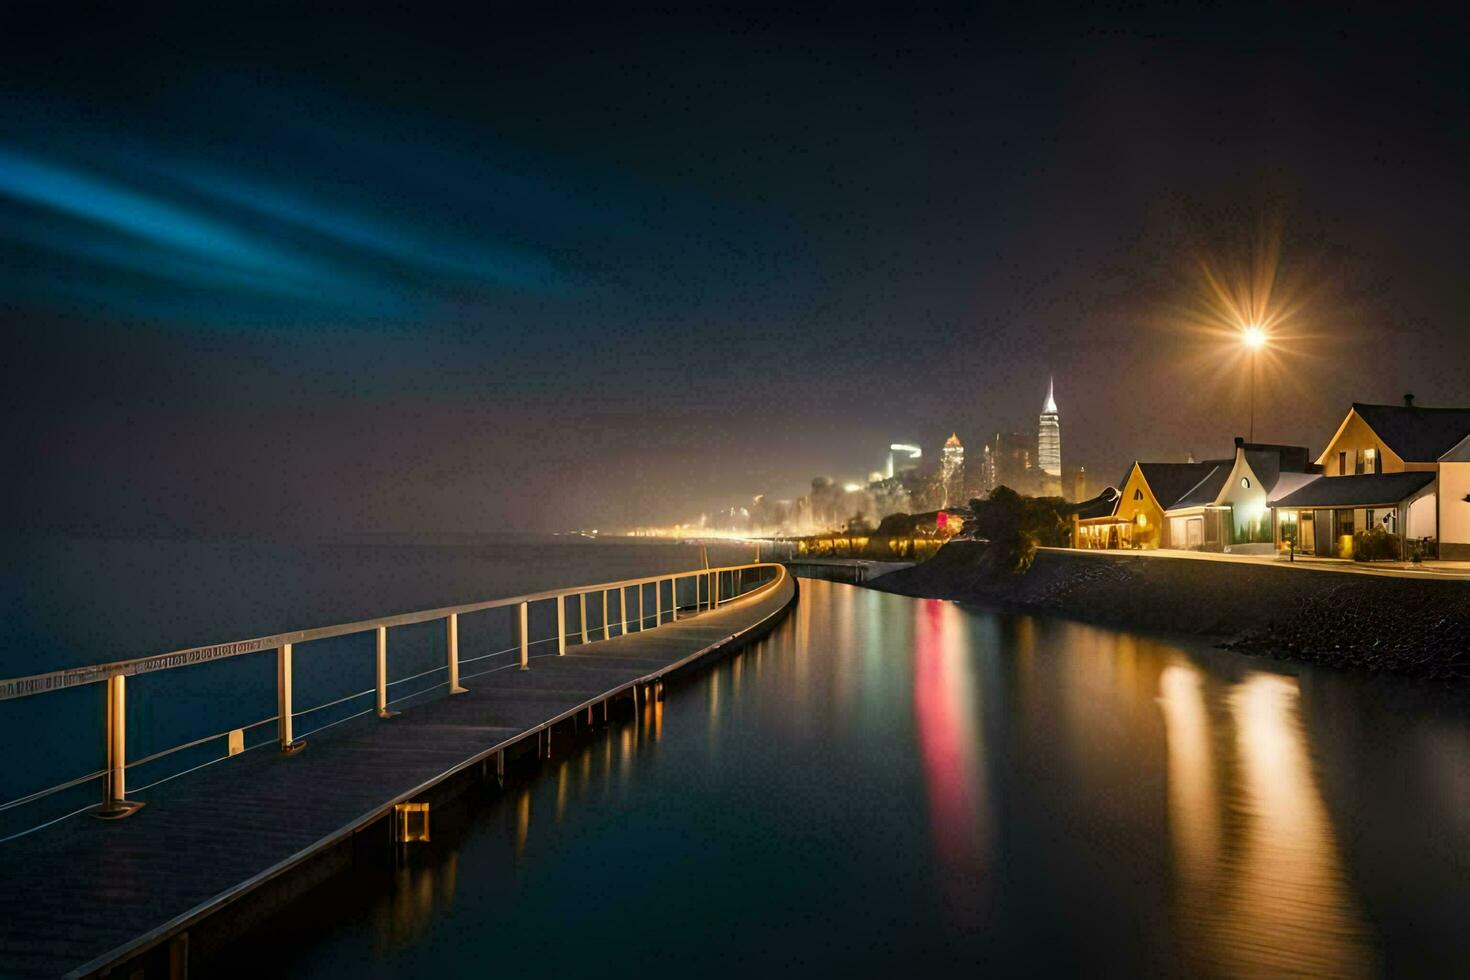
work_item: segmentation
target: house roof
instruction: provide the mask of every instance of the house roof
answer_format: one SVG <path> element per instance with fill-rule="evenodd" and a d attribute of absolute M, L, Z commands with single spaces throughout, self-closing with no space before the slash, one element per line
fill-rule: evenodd
<path fill-rule="evenodd" d="M 1470 461 L 1470 433 L 1440 457 L 1440 462 L 1463 462 Z"/>
<path fill-rule="evenodd" d="M 1436 479 L 1437 474 L 1432 471 L 1407 471 L 1398 473 L 1317 478 L 1294 491 L 1270 500 L 1270 506 L 1287 508 L 1314 507 L 1361 507 L 1397 504 L 1417 493 Z"/>
<path fill-rule="evenodd" d="M 1173 509 L 1205 506 L 1215 503 L 1232 469 L 1232 464 L 1222 462 L 1214 467 L 1172 504 L 1166 505 L 1166 509 Z"/>
<path fill-rule="evenodd" d="M 1178 501 L 1211 475 L 1215 468 L 1224 466 L 1226 476 L 1233 461 L 1217 459 L 1191 463 L 1158 463 L 1138 462 L 1137 465 L 1159 505 L 1166 510 L 1176 507 Z"/>
<path fill-rule="evenodd" d="M 1292 493 L 1313 481 L 1323 478 L 1320 473 L 1314 472 L 1307 473 L 1282 473 L 1274 487 L 1268 494 L 1280 498 Z"/>
<path fill-rule="evenodd" d="M 1470 408 L 1426 408 L 1414 406 L 1353 403 L 1352 408 L 1391 450 L 1406 462 L 1434 462 L 1470 433 Z"/>
<path fill-rule="evenodd" d="M 1107 486 L 1096 496 L 1086 501 L 1080 502 L 1074 505 L 1073 511 L 1080 520 L 1085 520 L 1110 516 L 1116 512 L 1118 502 L 1121 497 L 1120 491 L 1115 487 Z"/>
<path fill-rule="evenodd" d="M 1321 472 L 1320 468 L 1314 465 L 1309 449 L 1304 446 L 1256 443 L 1244 443 L 1239 447 L 1244 453 L 1251 468 L 1268 493 L 1274 485 L 1277 475 L 1281 473 L 1294 473 Z"/>

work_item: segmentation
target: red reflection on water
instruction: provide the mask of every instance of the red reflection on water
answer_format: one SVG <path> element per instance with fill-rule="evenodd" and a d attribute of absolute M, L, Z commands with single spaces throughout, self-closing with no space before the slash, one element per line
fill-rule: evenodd
<path fill-rule="evenodd" d="M 916 604 L 914 698 L 915 720 L 928 800 L 932 837 L 948 903 L 953 907 L 962 880 L 980 869 L 983 850 L 981 805 L 983 790 L 978 759 L 977 708 L 967 632 L 960 610 L 945 601 L 925 601 Z"/>

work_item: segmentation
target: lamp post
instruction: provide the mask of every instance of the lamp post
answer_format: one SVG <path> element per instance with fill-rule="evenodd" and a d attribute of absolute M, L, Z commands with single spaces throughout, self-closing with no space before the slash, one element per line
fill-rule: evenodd
<path fill-rule="evenodd" d="M 1248 438 L 1248 442 L 1254 442 L 1254 416 L 1257 364 L 1257 353 L 1266 344 L 1267 336 L 1264 330 L 1256 324 L 1251 324 L 1244 327 L 1242 334 L 1242 342 L 1249 351 L 1250 359 L 1250 393 L 1249 398 L 1250 408 Z"/>

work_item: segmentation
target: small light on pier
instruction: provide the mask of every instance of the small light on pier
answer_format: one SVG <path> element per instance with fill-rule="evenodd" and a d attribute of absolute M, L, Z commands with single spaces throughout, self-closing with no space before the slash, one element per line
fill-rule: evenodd
<path fill-rule="evenodd" d="M 394 804 L 394 839 L 397 843 L 426 842 L 430 840 L 429 821 L 430 805 L 426 802 Z"/>

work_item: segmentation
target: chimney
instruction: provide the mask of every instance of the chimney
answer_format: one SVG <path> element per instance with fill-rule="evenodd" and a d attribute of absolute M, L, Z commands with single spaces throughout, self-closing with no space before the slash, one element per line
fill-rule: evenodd
<path fill-rule="evenodd" d="M 1244 444 L 1244 438 L 1237 435 L 1234 439 L 1234 444 L 1237 449 L 1241 448 Z"/>
<path fill-rule="evenodd" d="M 1411 393 L 1403 395 L 1404 406 L 1410 408 L 1414 407 L 1413 404 L 1415 396 Z"/>

